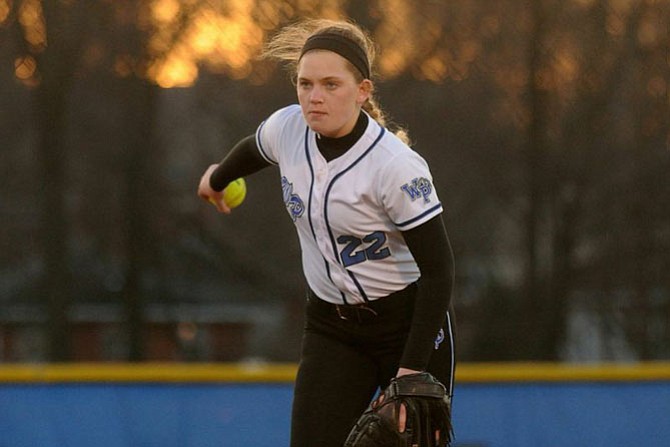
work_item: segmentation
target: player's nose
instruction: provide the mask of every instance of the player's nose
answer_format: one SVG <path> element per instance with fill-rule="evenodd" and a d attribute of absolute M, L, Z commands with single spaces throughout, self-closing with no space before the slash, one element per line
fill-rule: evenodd
<path fill-rule="evenodd" d="M 323 93 L 320 88 L 316 87 L 312 89 L 310 96 L 310 101 L 314 103 L 321 103 L 325 100 L 324 99 Z"/>

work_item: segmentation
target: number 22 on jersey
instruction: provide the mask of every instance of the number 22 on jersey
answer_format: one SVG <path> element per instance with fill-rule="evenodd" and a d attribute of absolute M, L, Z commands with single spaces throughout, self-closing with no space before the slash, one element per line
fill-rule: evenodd
<path fill-rule="evenodd" d="M 362 238 L 362 239 L 354 236 L 342 235 L 337 238 L 338 243 L 344 245 L 340 252 L 340 256 L 344 267 L 348 267 L 369 260 L 378 260 L 386 258 L 391 254 L 389 248 L 383 246 L 386 242 L 386 234 L 381 231 L 376 231 Z"/>

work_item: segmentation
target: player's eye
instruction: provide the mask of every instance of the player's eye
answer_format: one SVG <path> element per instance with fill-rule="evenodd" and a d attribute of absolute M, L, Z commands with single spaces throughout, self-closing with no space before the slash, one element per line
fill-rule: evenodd
<path fill-rule="evenodd" d="M 326 87 L 331 90 L 337 88 L 338 84 L 335 82 L 330 81 L 326 83 Z"/>
<path fill-rule="evenodd" d="M 303 89 L 308 88 L 312 85 L 311 84 L 309 81 L 305 80 L 299 80 L 298 82 L 298 86 Z"/>

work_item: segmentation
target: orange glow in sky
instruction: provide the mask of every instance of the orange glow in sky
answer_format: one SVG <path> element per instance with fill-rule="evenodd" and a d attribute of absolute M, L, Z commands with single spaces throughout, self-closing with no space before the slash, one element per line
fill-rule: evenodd
<path fill-rule="evenodd" d="M 200 63 L 205 65 L 214 72 L 226 74 L 234 78 L 246 76 L 251 70 L 251 62 L 262 46 L 265 33 L 253 19 L 253 2 L 246 0 L 240 0 L 226 4 L 226 13 L 215 8 L 215 3 L 201 5 L 195 10 L 190 12 L 191 18 L 185 28 L 175 31 L 182 5 L 177 0 L 155 0 L 152 6 L 152 16 L 157 24 L 157 32 L 149 45 L 155 57 L 148 75 L 164 88 L 191 86 L 198 77 Z"/>
<path fill-rule="evenodd" d="M 0 25 L 6 20 L 8 15 L 10 11 L 10 5 L 8 4 L 8 0 L 0 0 Z"/>
<path fill-rule="evenodd" d="M 121 25 L 136 25 L 149 34 L 144 55 L 118 54 L 114 56 L 114 71 L 120 76 L 146 76 L 163 88 L 188 87 L 196 83 L 201 68 L 234 79 L 247 79 L 251 82 L 261 82 L 269 73 L 254 62 L 267 38 L 281 26 L 302 17 L 344 18 L 349 2 L 345 0 L 302 0 L 289 2 L 274 0 L 146 0 L 131 7 L 120 3 L 117 9 L 117 19 Z M 459 16 L 447 15 L 451 10 L 439 2 L 429 2 L 423 7 L 410 0 L 388 0 L 370 3 L 369 11 L 375 22 L 374 29 L 370 29 L 379 51 L 375 69 L 383 79 L 391 79 L 407 72 L 419 79 L 440 83 L 447 79 L 460 80 L 467 78 L 486 51 L 486 39 L 493 41 L 506 23 L 495 12 L 482 16 L 464 5 Z M 14 15 L 19 21 L 29 53 L 35 56 L 48 46 L 46 27 L 42 6 L 48 0 L 0 0 L 0 25 Z M 570 88 L 583 73 L 578 53 L 579 43 L 566 38 L 558 40 L 546 65 L 540 69 L 536 80 L 544 88 Z M 487 54 L 489 66 L 496 66 L 494 73 L 501 85 L 516 85 L 519 78 L 515 73 L 523 70 L 523 66 L 513 62 L 510 69 L 504 61 L 513 61 L 523 56 L 512 51 Z M 667 38 L 664 22 L 657 20 L 653 14 L 642 17 L 636 37 L 639 45 L 645 47 L 657 46 Z M 626 15 L 632 0 L 613 0 L 606 17 L 606 31 L 613 35 L 620 35 L 625 31 Z M 33 67 L 26 57 L 14 67 L 17 79 L 39 78 L 39 67 Z M 595 0 L 570 0 L 583 9 L 591 6 Z M 656 95 L 665 88 L 655 80 L 648 89 Z"/>
<path fill-rule="evenodd" d="M 18 13 L 19 21 L 23 28 L 26 41 L 37 51 L 41 51 L 46 47 L 47 43 L 46 27 L 43 15 L 41 0 L 24 0 L 21 4 Z"/>

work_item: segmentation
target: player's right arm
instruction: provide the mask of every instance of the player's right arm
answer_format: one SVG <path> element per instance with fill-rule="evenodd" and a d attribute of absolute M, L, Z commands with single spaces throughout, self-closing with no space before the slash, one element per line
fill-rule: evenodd
<path fill-rule="evenodd" d="M 207 169 L 201 178 L 198 189 L 198 195 L 205 200 L 212 199 L 219 211 L 227 214 L 230 213 L 230 208 L 223 202 L 222 197 L 223 189 L 232 181 L 238 178 L 247 176 L 271 165 L 260 155 L 256 142 L 255 134 L 246 137 L 236 144 L 220 163 L 211 165 Z"/>
<path fill-rule="evenodd" d="M 201 179 L 198 191 L 199 196 L 206 200 L 213 200 L 219 212 L 230 213 L 230 208 L 223 203 L 222 196 L 222 190 L 232 181 L 238 178 L 247 176 L 269 166 L 278 164 L 280 155 L 279 147 L 295 138 L 300 138 L 304 132 L 304 123 L 299 105 L 290 105 L 275 112 L 257 127 L 256 133 L 240 140 L 218 165 L 211 165 L 205 172 Z M 286 128 L 297 128 L 301 129 L 296 133 L 292 133 Z"/>

